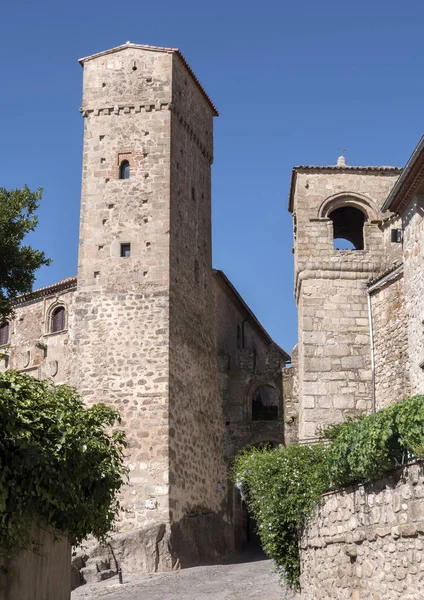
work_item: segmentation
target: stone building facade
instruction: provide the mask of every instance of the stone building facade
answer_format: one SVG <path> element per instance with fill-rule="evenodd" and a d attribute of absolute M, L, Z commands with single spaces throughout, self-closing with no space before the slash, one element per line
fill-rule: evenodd
<path fill-rule="evenodd" d="M 235 452 L 250 444 L 281 443 L 296 437 L 297 402 L 293 396 L 292 371 L 284 367 L 291 357 L 276 345 L 223 273 L 212 269 L 211 244 L 211 166 L 213 159 L 213 119 L 219 114 L 179 50 L 127 44 L 80 60 L 84 73 L 83 96 L 84 139 L 78 275 L 16 300 L 14 321 L 0 326 L 0 344 L 10 349 L 1 369 L 12 368 L 60 383 L 70 383 L 78 388 L 88 405 L 100 401 L 118 410 L 128 439 L 127 458 L 131 481 L 122 491 L 123 512 L 118 526 L 120 544 L 144 544 L 144 558 L 127 560 L 125 553 L 117 557 L 130 568 L 167 569 L 218 558 L 239 546 L 246 535 L 235 494 L 226 472 Z"/>

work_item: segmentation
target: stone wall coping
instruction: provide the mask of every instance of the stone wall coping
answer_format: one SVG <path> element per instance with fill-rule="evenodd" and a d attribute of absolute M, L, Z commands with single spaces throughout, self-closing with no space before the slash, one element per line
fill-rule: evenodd
<path fill-rule="evenodd" d="M 355 484 L 347 486 L 330 491 L 322 494 L 321 498 L 323 498 L 334 495 L 341 492 L 348 492 L 357 490 L 366 486 L 373 483 L 402 471 L 407 468 L 414 465 L 420 464 L 424 464 L 424 459 L 417 459 L 404 464 L 387 471 L 380 477 L 375 479 L 371 479 L 363 483 L 359 484 Z"/>

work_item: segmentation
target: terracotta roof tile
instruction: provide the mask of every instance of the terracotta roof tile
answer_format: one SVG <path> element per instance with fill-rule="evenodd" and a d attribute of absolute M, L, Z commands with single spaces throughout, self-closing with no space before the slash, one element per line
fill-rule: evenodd
<path fill-rule="evenodd" d="M 77 276 L 67 278 L 55 283 L 32 291 L 32 292 L 18 296 L 14 301 L 13 305 L 18 305 L 35 299 L 43 297 L 57 291 L 61 291 L 69 288 L 77 286 Z"/>

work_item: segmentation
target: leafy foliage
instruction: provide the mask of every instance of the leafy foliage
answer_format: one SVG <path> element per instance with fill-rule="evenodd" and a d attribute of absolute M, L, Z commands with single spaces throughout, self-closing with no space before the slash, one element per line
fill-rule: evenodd
<path fill-rule="evenodd" d="M 282 446 L 272 449 L 264 448 L 260 449 L 254 448 L 248 449 L 237 456 L 233 468 L 233 478 L 240 486 L 249 510 L 256 520 L 262 545 L 266 553 L 275 561 L 288 584 L 297 589 L 300 570 L 300 565 L 298 545 L 299 530 L 322 493 L 326 491 L 329 485 L 325 468 L 326 447 L 320 444 L 312 446 Z"/>
<path fill-rule="evenodd" d="M 61 533 L 67 534 L 72 544 L 77 544 L 90 534 L 103 540 L 121 507 L 116 494 L 125 482 L 127 470 L 123 465 L 124 432 L 107 433 L 105 426 L 109 428 L 119 421 L 118 413 L 101 404 L 86 408 L 77 392 L 68 386 L 57 386 L 14 371 L 8 371 L 0 376 L 0 555 L 9 555 L 13 548 L 31 548 L 30 530 L 33 522 L 45 522 Z"/>
<path fill-rule="evenodd" d="M 338 433 L 328 451 L 328 472 L 332 489 L 352 484 L 362 483 L 366 481 L 380 477 L 389 470 L 398 467 L 417 455 L 424 436 L 424 396 L 415 396 L 381 410 L 358 421 L 350 421 L 339 426 Z"/>
<path fill-rule="evenodd" d="M 26 185 L 24 188 L 9 191 L 4 188 L 0 188 L 0 322 L 6 319 L 12 312 L 11 302 L 16 295 L 31 292 L 33 284 L 35 271 L 42 265 L 50 264 L 44 253 L 22 243 L 26 235 L 34 230 L 38 222 L 36 213 L 42 194 L 41 188 L 36 192 L 32 192 Z"/>
<path fill-rule="evenodd" d="M 344 423 L 331 425 L 321 431 L 321 437 L 331 443 L 306 446 L 281 446 L 275 449 L 247 449 L 236 457 L 232 476 L 244 495 L 248 508 L 255 518 L 264 550 L 275 562 L 287 583 L 294 589 L 298 589 L 300 572 L 299 551 L 299 535 L 321 494 L 332 489 L 365 482 L 376 478 L 416 457 L 424 458 L 424 396 L 414 396 L 366 417 L 351 418 Z"/>

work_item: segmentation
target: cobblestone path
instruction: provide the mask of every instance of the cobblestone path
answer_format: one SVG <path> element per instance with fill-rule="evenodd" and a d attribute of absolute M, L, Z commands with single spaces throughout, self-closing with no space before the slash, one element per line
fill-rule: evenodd
<path fill-rule="evenodd" d="M 116 577 L 100 583 L 84 585 L 78 588 L 72 593 L 71 600 L 95 600 L 101 598 L 108 600 L 280 600 L 292 598 L 290 594 L 285 593 L 278 580 L 278 576 L 274 573 L 271 561 L 263 560 L 248 555 L 239 557 L 238 561 L 231 564 L 195 567 L 174 572 L 124 576 L 124 584 L 119 584 Z"/>

